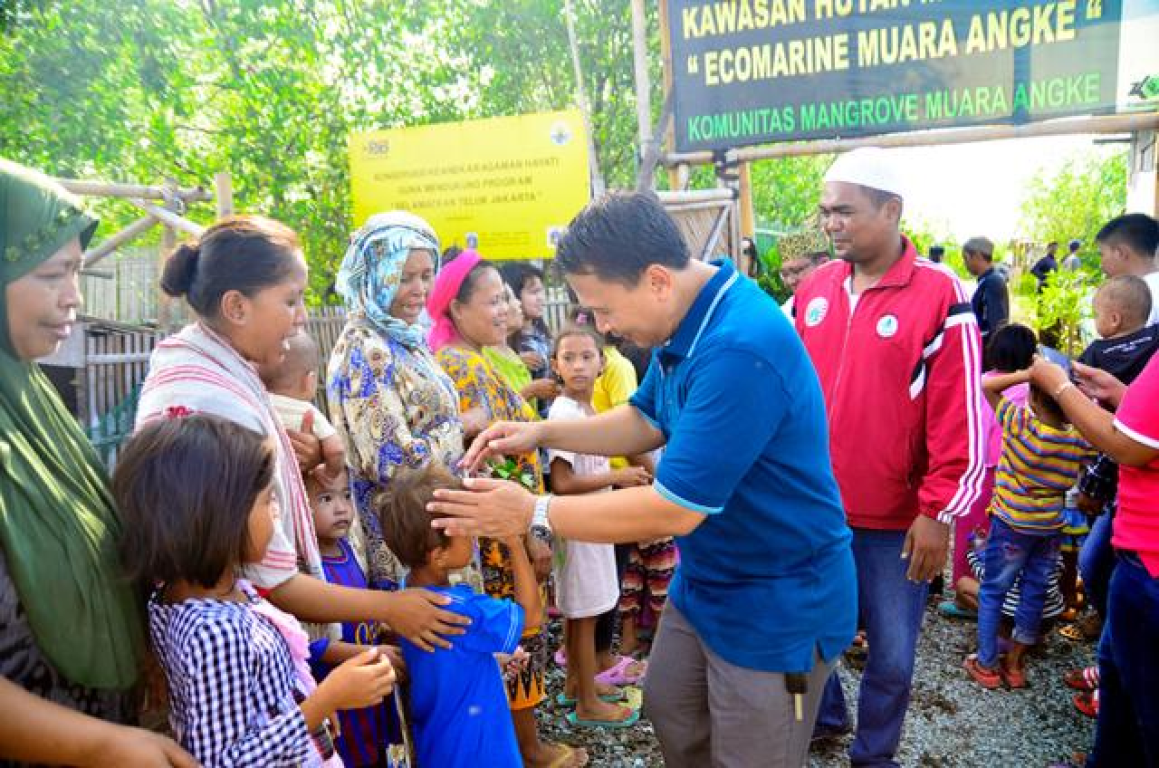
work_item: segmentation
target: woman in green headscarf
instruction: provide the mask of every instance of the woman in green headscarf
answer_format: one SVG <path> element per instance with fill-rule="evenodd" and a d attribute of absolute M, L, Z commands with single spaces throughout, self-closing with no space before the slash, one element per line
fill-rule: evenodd
<path fill-rule="evenodd" d="M 40 174 L 0 159 L 0 713 L 0 765 L 27 762 L 77 765 L 194 766 L 192 759 L 167 738 L 120 724 L 134 721 L 143 626 L 132 592 L 118 574 L 116 547 L 119 528 L 104 469 L 78 425 L 34 360 L 53 353 L 70 333 L 81 302 L 78 277 L 82 254 L 97 225 L 61 187 Z"/>

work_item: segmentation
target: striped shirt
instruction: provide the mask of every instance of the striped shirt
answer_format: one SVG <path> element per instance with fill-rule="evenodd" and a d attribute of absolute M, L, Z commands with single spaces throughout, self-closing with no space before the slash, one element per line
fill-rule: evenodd
<path fill-rule="evenodd" d="M 175 603 L 164 603 L 156 593 L 148 604 L 151 643 L 165 671 L 170 697 L 170 720 L 176 740 L 205 768 L 256 766 L 320 766 L 324 763 L 297 702 L 302 698 L 288 646 L 276 627 L 250 607 L 260 599 L 247 583 L 240 583 L 251 603 L 212 599 L 190 599 Z"/>
<path fill-rule="evenodd" d="M 996 414 L 1003 431 L 1003 448 L 996 475 L 995 491 L 989 512 L 1017 531 L 1030 534 L 1039 533 L 1044 535 L 1062 530 L 1065 520 L 1065 494 L 1075 483 L 1083 464 L 1094 457 L 1094 451 L 1072 426 L 1062 429 L 1052 427 L 1039 420 L 1028 406 L 1018 406 L 1003 397 Z"/>

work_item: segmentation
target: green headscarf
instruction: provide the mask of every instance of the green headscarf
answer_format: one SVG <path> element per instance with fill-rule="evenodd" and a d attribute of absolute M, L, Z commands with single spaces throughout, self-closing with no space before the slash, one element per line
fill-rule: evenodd
<path fill-rule="evenodd" d="M 104 467 L 81 430 L 38 365 L 17 358 L 9 332 L 6 287 L 46 261 L 74 237 L 85 247 L 97 225 L 58 184 L 21 166 L 0 159 L 0 545 L 39 649 L 67 680 L 90 688 L 127 690 L 136 680 L 143 635 L 141 617 L 128 583 L 120 576 L 116 546 L 120 530 Z"/>

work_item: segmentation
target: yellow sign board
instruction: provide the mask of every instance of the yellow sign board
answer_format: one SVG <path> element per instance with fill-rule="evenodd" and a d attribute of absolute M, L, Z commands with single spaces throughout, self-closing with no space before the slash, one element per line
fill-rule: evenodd
<path fill-rule="evenodd" d="M 372 213 L 402 209 L 424 217 L 435 229 L 444 246 L 476 247 L 486 258 L 497 259 L 553 257 L 557 239 L 572 218 L 589 200 L 588 144 L 581 115 L 577 110 L 353 134 L 349 140 L 355 220 L 360 227 Z"/>

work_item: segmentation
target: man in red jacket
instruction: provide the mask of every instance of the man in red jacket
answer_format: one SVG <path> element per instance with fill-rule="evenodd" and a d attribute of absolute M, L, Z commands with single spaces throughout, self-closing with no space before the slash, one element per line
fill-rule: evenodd
<path fill-rule="evenodd" d="M 893 766 L 908 703 L 917 643 L 929 581 L 944 568 L 952 521 L 967 511 L 978 494 L 983 476 L 980 406 L 980 338 L 976 319 L 956 275 L 947 267 L 919 258 L 912 243 L 900 233 L 901 188 L 881 149 L 865 147 L 838 158 L 826 175 L 819 213 L 837 258 L 810 275 L 797 291 L 795 323 L 819 375 L 828 412 L 833 467 L 854 541 L 860 612 L 870 648 L 859 695 L 859 723 L 849 755 L 853 766 Z M 849 720 L 839 682 L 834 675 L 827 686 L 818 723 L 819 730 L 848 730 Z"/>

